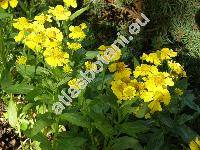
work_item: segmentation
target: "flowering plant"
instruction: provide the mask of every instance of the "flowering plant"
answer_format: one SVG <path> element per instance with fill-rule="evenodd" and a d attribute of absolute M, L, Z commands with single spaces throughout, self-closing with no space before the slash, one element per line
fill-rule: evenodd
<path fill-rule="evenodd" d="M 1 19 L 1 25 L 5 27 L 0 29 L 2 35 L 0 39 L 1 56 L 0 71 L 1 96 L 7 106 L 7 111 L 4 115 L 8 120 L 11 126 L 15 128 L 20 137 L 26 136 L 27 140 L 21 142 L 22 147 L 28 149 L 34 148 L 47 150 L 56 149 L 60 150 L 65 149 L 73 150 L 84 149 L 112 149 L 116 150 L 131 149 L 146 149 L 155 150 L 164 148 L 169 149 L 178 148 L 190 148 L 196 150 L 195 142 L 199 142 L 197 133 L 188 127 L 186 123 L 199 116 L 200 112 L 199 106 L 195 103 L 193 94 L 187 90 L 187 77 L 183 66 L 174 59 L 179 53 L 168 48 L 164 48 L 148 54 L 144 53 L 139 60 L 134 56 L 134 63 L 126 64 L 123 58 L 123 49 L 112 52 L 112 58 L 108 58 L 106 49 L 112 49 L 112 46 L 108 46 L 102 45 L 91 49 L 91 41 L 95 41 L 87 22 L 75 19 L 91 7 L 87 6 L 72 13 L 73 9 L 77 8 L 77 4 L 75 0 L 64 0 L 54 7 L 45 7 L 47 9 L 34 16 L 27 13 L 27 17 L 19 17 L 15 19 L 2 9 L 5 19 Z M 92 81 L 84 85 L 80 72 L 83 70 L 91 73 L 87 78 L 91 78 L 93 72 L 99 72 Z M 67 103 L 61 95 L 68 90 L 70 93 L 80 90 L 75 98 Z M 52 106 L 59 101 L 66 105 L 61 114 L 56 114 Z M 12 8 L 17 6 L 17 1 L 11 1 L 2 0 L 0 5 L 3 9 L 7 9 L 9 3 Z M 180 143 L 179 145 L 168 142 L 176 137 Z M 188 114 L 183 112 L 184 107 L 188 109 L 192 112 Z M 100 65 L 94 62 L 101 59 L 104 64 Z"/>

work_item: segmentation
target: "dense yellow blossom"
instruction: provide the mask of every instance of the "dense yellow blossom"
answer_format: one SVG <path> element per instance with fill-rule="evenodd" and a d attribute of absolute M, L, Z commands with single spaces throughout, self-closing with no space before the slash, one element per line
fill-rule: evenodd
<path fill-rule="evenodd" d="M 25 17 L 21 17 L 17 19 L 14 19 L 13 27 L 19 30 L 23 30 L 27 28 L 28 26 L 29 28 L 29 24 L 30 25 L 28 21 Z"/>
<path fill-rule="evenodd" d="M 144 77 L 142 76 L 148 76 L 157 75 L 159 72 L 157 67 L 155 66 L 148 65 L 146 64 L 142 64 L 141 66 L 137 66 L 134 72 L 133 73 L 135 78 L 139 77 L 140 76 Z"/>
<path fill-rule="evenodd" d="M 158 55 L 156 54 L 158 53 L 151 53 L 148 55 L 144 53 L 142 56 L 142 60 L 146 60 L 148 62 L 152 63 L 156 65 L 160 65 L 161 63 L 161 62 Z"/>
<path fill-rule="evenodd" d="M 177 56 L 177 52 L 175 52 L 172 50 L 168 48 L 164 48 L 160 51 L 156 51 L 155 53 L 151 53 L 148 55 L 144 53 L 141 58 L 141 59 L 146 61 L 147 62 L 151 63 L 157 66 L 157 65 L 161 65 L 162 63 L 162 61 L 167 60 L 173 59 L 172 58 Z"/>
<path fill-rule="evenodd" d="M 50 14 L 54 16 L 56 20 L 68 20 L 71 14 L 71 12 L 67 9 L 62 6 L 62 5 L 58 5 L 54 8 L 55 7 L 50 7 L 49 11 L 47 12 Z"/>
<path fill-rule="evenodd" d="M 81 49 L 82 47 L 83 46 L 79 43 L 71 43 L 67 42 L 67 44 L 68 48 L 75 51 Z"/>
<path fill-rule="evenodd" d="M 123 89 L 123 100 L 129 100 L 135 97 L 136 93 L 136 91 L 134 87 L 129 85 L 127 86 Z"/>
<path fill-rule="evenodd" d="M 7 9 L 9 5 L 13 8 L 15 8 L 17 6 L 18 2 L 18 0 L 0 0 L 0 7 L 4 9 Z"/>
<path fill-rule="evenodd" d="M 133 78 L 132 76 L 131 69 L 126 67 L 128 66 L 123 63 L 119 62 L 112 63 L 109 67 L 110 72 L 114 72 L 114 79 L 111 83 L 111 88 L 119 100 L 130 100 L 136 96 L 140 98 L 144 102 L 148 104 L 149 111 L 149 115 L 157 111 L 162 111 L 162 106 L 165 105 L 165 106 L 169 105 L 171 99 L 171 95 L 168 88 L 174 86 L 174 78 L 181 74 L 182 76 L 186 75 L 181 65 L 170 60 L 178 54 L 167 48 L 165 48 L 160 51 L 155 52 L 148 55 L 144 53 L 141 59 L 153 65 L 143 64 L 137 66 L 133 72 Z M 160 71 L 160 66 L 162 66 L 163 59 L 167 61 L 171 70 L 173 70 L 168 72 Z M 179 95 L 183 94 L 181 90 L 175 89 L 175 93 Z M 103 45 L 98 49 L 104 51 L 105 47 Z"/>
<path fill-rule="evenodd" d="M 67 73 L 71 73 L 72 72 L 72 68 L 67 64 L 63 67 L 64 72 Z"/>
<path fill-rule="evenodd" d="M 46 15 L 42 13 L 43 14 L 41 14 L 37 16 L 35 16 L 34 21 L 35 19 L 38 23 L 43 24 L 47 21 L 48 22 L 52 22 L 52 21 L 51 17 L 53 16 L 47 15 Z"/>
<path fill-rule="evenodd" d="M 47 63 L 48 64 L 53 67 L 59 66 L 63 66 L 69 62 L 68 57 L 69 59 L 69 54 L 65 52 L 64 52 L 60 49 L 57 47 L 53 48 L 49 48 L 45 50 L 43 54 L 45 58 L 45 60 Z"/>
<path fill-rule="evenodd" d="M 81 90 L 81 85 L 79 83 L 80 80 L 75 78 L 71 80 L 68 82 L 68 84 L 71 88 L 79 90 L 80 88 Z"/>
<path fill-rule="evenodd" d="M 76 0 L 63 0 L 64 4 L 65 2 L 66 7 L 70 7 L 70 6 L 74 8 L 78 7 L 77 6 L 77 4 Z"/>
<path fill-rule="evenodd" d="M 85 32 L 83 30 L 87 27 L 85 23 L 83 23 L 78 26 L 70 26 L 69 29 L 71 32 L 69 35 L 70 38 L 75 39 L 84 39 L 86 36 Z"/>
<path fill-rule="evenodd" d="M 22 64 L 22 65 L 26 64 L 27 58 L 28 57 L 23 56 L 19 56 L 16 61 L 17 64 Z"/>
<path fill-rule="evenodd" d="M 189 143 L 189 146 L 191 150 L 199 150 L 200 148 L 200 138 L 198 137 L 197 137 Z"/>
<path fill-rule="evenodd" d="M 170 61 L 168 61 L 168 64 L 173 73 L 174 73 L 181 76 L 186 77 L 186 73 L 181 65 L 178 63 Z"/>
<path fill-rule="evenodd" d="M 172 58 L 177 56 L 177 52 L 175 52 L 171 49 L 167 48 L 163 48 L 160 52 L 158 50 L 157 53 L 160 53 L 160 58 L 163 62 L 163 60 L 168 60 Z"/>
<path fill-rule="evenodd" d="M 86 70 L 90 70 L 95 71 L 97 70 L 97 65 L 89 61 L 87 61 L 86 60 L 85 65 Z"/>

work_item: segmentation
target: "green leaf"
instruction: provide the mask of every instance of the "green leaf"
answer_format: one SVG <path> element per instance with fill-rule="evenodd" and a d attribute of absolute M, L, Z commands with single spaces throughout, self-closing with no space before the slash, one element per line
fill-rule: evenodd
<path fill-rule="evenodd" d="M 174 132 L 182 138 L 184 142 L 185 141 L 187 144 L 189 142 L 197 136 L 197 134 L 195 132 L 185 125 L 181 125 L 183 126 L 176 126 L 178 127 L 174 128 Z"/>
<path fill-rule="evenodd" d="M 149 142 L 147 144 L 147 150 L 160 150 L 161 147 L 164 143 L 164 136 L 162 131 L 159 130 L 154 133 L 152 135 L 149 139 Z"/>
<path fill-rule="evenodd" d="M 143 118 L 148 111 L 148 107 L 147 103 L 145 103 L 138 109 L 140 110 L 137 110 L 134 112 L 137 118 Z"/>
<path fill-rule="evenodd" d="M 17 83 L 13 85 L 11 85 L 8 87 L 4 88 L 5 92 L 9 93 L 18 94 L 26 94 L 35 88 L 33 87 L 35 86 L 30 85 L 26 83 L 18 83 L 20 84 Z"/>
<path fill-rule="evenodd" d="M 17 107 L 15 102 L 13 100 L 11 95 L 11 98 L 9 102 L 7 111 L 8 115 L 8 120 L 10 125 L 15 128 L 16 127 L 18 123 L 17 114 Z"/>
<path fill-rule="evenodd" d="M 13 15 L 8 13 L 1 9 L 0 10 L 0 19 L 11 18 L 12 18 Z"/>
<path fill-rule="evenodd" d="M 67 121 L 72 124 L 75 125 L 88 128 L 89 126 L 90 128 L 90 122 L 89 124 L 88 118 L 85 117 L 79 113 L 65 113 L 61 115 L 60 116 L 61 121 Z"/>
<path fill-rule="evenodd" d="M 44 130 L 44 128 L 49 126 L 53 123 L 52 120 L 51 120 L 47 118 L 43 119 L 41 119 L 37 120 L 32 129 L 29 131 L 31 133 L 27 136 L 33 137 L 39 133 L 40 133 L 43 128 Z"/>
<path fill-rule="evenodd" d="M 86 141 L 87 140 L 81 137 L 62 137 L 55 141 L 55 149 L 58 150 L 81 150 L 85 149 L 83 147 Z"/>
<path fill-rule="evenodd" d="M 132 122 L 126 122 L 120 125 L 119 124 L 119 128 L 122 133 L 126 133 L 127 135 L 134 136 L 135 138 L 136 134 L 140 133 L 144 133 L 148 131 L 149 129 L 147 126 L 145 121 L 136 121 Z"/>
<path fill-rule="evenodd" d="M 135 68 L 140 65 L 140 64 L 137 58 L 135 57 L 133 57 L 134 67 Z"/>
<path fill-rule="evenodd" d="M 174 122 L 170 116 L 164 113 L 160 113 L 158 116 L 159 120 L 165 125 L 170 128 L 173 128 L 174 126 Z"/>
<path fill-rule="evenodd" d="M 182 115 L 178 117 L 177 121 L 179 125 L 182 125 L 187 122 L 193 119 L 193 116 L 185 114 L 182 114 Z"/>
<path fill-rule="evenodd" d="M 52 147 L 50 142 L 49 142 L 47 137 L 41 133 L 39 133 L 37 134 L 31 138 L 32 140 L 37 141 L 40 143 L 39 146 L 42 150 L 52 150 Z"/>
<path fill-rule="evenodd" d="M 81 9 L 80 9 L 71 15 L 70 18 L 71 21 L 75 19 L 76 18 L 89 9 L 89 5 L 85 7 Z"/>
<path fill-rule="evenodd" d="M 143 149 L 141 145 L 139 144 L 138 140 L 132 137 L 124 136 L 125 137 L 121 137 L 117 139 L 114 141 L 114 145 L 112 147 L 113 150 L 124 150 L 128 149 L 137 150 L 141 150 Z"/>
<path fill-rule="evenodd" d="M 195 98 L 194 94 L 190 93 L 187 93 L 185 97 L 183 99 L 185 105 L 186 105 L 192 109 L 198 111 L 200 111 L 200 107 L 196 104 L 195 104 L 194 100 Z"/>
<path fill-rule="evenodd" d="M 24 77 L 28 77 L 27 76 L 31 78 L 33 78 L 36 72 L 36 75 L 48 75 L 50 74 L 48 70 L 42 67 L 38 66 L 36 70 L 35 71 L 35 66 L 20 65 L 17 65 L 16 67 L 18 72 Z"/>
<path fill-rule="evenodd" d="M 98 54 L 98 51 L 90 51 L 86 52 L 85 56 L 86 54 L 86 59 L 91 59 L 95 58 Z"/>
<path fill-rule="evenodd" d="M 93 125 L 106 137 L 108 137 L 113 136 L 113 135 L 115 132 L 114 128 L 112 126 L 109 122 L 108 119 L 107 121 L 103 114 L 99 114 L 92 112 L 91 113 L 93 114 L 91 115 L 94 120 Z"/>

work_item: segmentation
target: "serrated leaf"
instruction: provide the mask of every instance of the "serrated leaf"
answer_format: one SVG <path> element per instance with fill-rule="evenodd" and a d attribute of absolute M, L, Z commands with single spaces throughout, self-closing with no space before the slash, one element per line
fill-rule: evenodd
<path fill-rule="evenodd" d="M 75 125 L 88 128 L 89 126 L 90 128 L 90 124 L 88 120 L 88 119 L 79 113 L 65 113 L 61 115 L 60 116 L 61 121 L 67 121 L 72 124 Z"/>
<path fill-rule="evenodd" d="M 138 140 L 132 137 L 124 136 L 125 137 L 121 137 L 117 139 L 114 141 L 114 145 L 112 147 L 113 150 L 124 150 L 128 149 L 137 150 L 142 150 L 142 146 L 139 144 Z"/>

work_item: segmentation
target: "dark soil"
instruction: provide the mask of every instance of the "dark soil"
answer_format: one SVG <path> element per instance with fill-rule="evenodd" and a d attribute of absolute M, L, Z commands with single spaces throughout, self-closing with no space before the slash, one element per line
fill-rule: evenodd
<path fill-rule="evenodd" d="M 0 150 L 17 150 L 20 145 L 20 140 L 16 133 L 15 133 L 14 129 L 9 126 L 8 122 L 4 119 L 3 114 L 5 112 L 5 108 L 3 104 L 0 101 Z"/>

